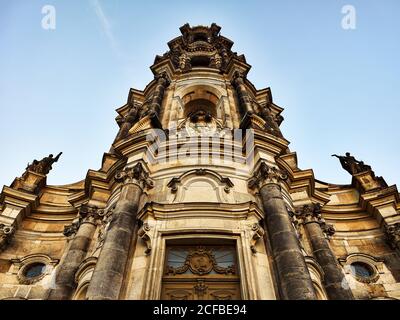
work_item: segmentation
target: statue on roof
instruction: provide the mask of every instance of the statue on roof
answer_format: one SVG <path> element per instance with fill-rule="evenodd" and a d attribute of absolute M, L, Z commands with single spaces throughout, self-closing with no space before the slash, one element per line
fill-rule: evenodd
<path fill-rule="evenodd" d="M 33 172 L 41 174 L 46 175 L 50 172 L 54 163 L 57 162 L 62 154 L 62 152 L 60 152 L 55 158 L 52 153 L 47 157 L 45 157 L 41 160 L 39 161 L 35 159 L 32 163 L 33 164 L 28 164 L 26 171 L 33 171 Z"/>
<path fill-rule="evenodd" d="M 352 175 L 357 174 L 363 172 L 370 171 L 371 167 L 363 162 L 358 160 L 354 157 L 348 152 L 343 156 L 339 156 L 335 154 L 331 156 L 338 158 L 343 168 L 347 171 Z"/>

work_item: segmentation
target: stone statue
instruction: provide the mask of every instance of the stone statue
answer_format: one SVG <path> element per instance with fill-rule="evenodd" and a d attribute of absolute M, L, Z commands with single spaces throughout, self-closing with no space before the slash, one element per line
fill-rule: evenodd
<path fill-rule="evenodd" d="M 275 119 L 272 115 L 270 108 L 267 106 L 263 106 L 265 107 L 261 107 L 261 111 L 257 114 L 266 122 L 266 128 L 267 132 L 279 137 L 282 137 L 282 134 L 279 128 L 279 126 Z"/>
<path fill-rule="evenodd" d="M 331 156 L 336 157 L 340 160 L 342 167 L 352 175 L 357 174 L 363 172 L 370 171 L 371 167 L 369 165 L 365 165 L 363 161 L 359 161 L 348 152 L 343 156 L 339 156 L 335 154 Z"/>
<path fill-rule="evenodd" d="M 47 157 L 46 157 L 39 161 L 35 160 L 31 163 L 33 164 L 28 164 L 27 168 L 25 169 L 28 171 L 33 171 L 33 172 L 41 174 L 46 175 L 50 172 L 54 163 L 57 162 L 62 154 L 62 152 L 61 152 L 54 158 L 53 154 L 51 154 Z"/>

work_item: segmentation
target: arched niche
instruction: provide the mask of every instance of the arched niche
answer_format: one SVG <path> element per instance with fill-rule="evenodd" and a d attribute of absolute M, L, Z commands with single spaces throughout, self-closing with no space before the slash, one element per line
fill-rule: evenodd
<path fill-rule="evenodd" d="M 194 114 L 199 111 L 203 111 L 207 113 L 210 113 L 211 116 L 216 117 L 217 117 L 217 109 L 215 104 L 209 100 L 203 99 L 196 99 L 188 102 L 184 107 L 184 116 L 185 118 Z"/>
<path fill-rule="evenodd" d="M 328 300 L 328 298 L 325 290 L 323 285 L 324 277 L 324 272 L 320 265 L 317 262 L 313 257 L 306 256 L 305 258 L 306 262 L 310 275 L 313 285 L 314 290 L 318 300 Z"/>
<path fill-rule="evenodd" d="M 233 201 L 230 191 L 234 185 L 230 179 L 223 177 L 216 172 L 206 169 L 196 169 L 188 171 L 180 176 L 181 177 L 173 178 L 168 184 L 168 186 L 171 190 L 171 202 L 203 202 L 228 203 Z"/>
<path fill-rule="evenodd" d="M 208 84 L 198 84 L 194 85 L 185 86 L 179 89 L 174 93 L 174 97 L 180 101 L 180 107 L 177 111 L 177 119 L 183 119 L 189 114 L 188 110 L 193 110 L 193 106 L 197 104 L 204 105 L 210 112 L 215 117 L 220 119 L 224 119 L 227 110 L 229 109 L 225 102 L 223 98 L 227 96 L 227 91 L 220 87 Z"/>
<path fill-rule="evenodd" d="M 73 297 L 73 300 L 85 300 L 86 298 L 86 294 L 95 266 L 97 262 L 97 257 L 92 256 L 82 261 L 75 274 L 75 280 L 76 288 L 75 293 Z"/>

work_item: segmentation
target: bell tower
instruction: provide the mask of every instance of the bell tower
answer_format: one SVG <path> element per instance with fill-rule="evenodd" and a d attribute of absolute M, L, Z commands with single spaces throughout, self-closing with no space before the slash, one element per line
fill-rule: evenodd
<path fill-rule="evenodd" d="M 48 186 L 45 179 L 61 154 L 33 161 L 9 187 L 5 186 L 0 196 L 0 277 L 0 297 L 18 297 L 31 299 L 150 300 L 166 299 L 175 300 L 283 299 L 288 300 L 339 299 L 399 297 L 400 199 L 396 186 L 388 186 L 383 178 L 376 176 L 371 167 L 348 153 L 344 156 L 335 155 L 353 178 L 350 185 L 336 185 L 316 180 L 311 169 L 303 170 L 298 167 L 296 153 L 292 151 L 280 128 L 283 108 L 274 103 L 270 88 L 258 89 L 247 78 L 250 67 L 244 56 L 232 51 L 233 42 L 223 36 L 219 25 L 193 26 L 186 24 L 180 28 L 181 35 L 168 42 L 169 51 L 156 57 L 151 69 L 155 78 L 142 90 L 130 89 L 126 103 L 117 110 L 118 132 L 108 152 L 103 155 L 101 169 L 89 171 L 83 181 L 63 186 Z"/>
<path fill-rule="evenodd" d="M 131 89 L 126 105 L 117 110 L 120 129 L 110 153 L 126 162 L 121 173 L 117 174 L 115 182 L 119 184 L 107 205 L 113 208 L 113 222 L 108 229 L 87 292 L 88 299 L 116 299 L 124 295 L 131 298 L 163 299 L 271 299 L 280 297 L 286 299 L 316 299 L 316 294 L 298 236 L 288 213 L 293 206 L 289 196 L 285 166 L 276 159 L 290 152 L 279 127 L 283 119 L 281 113 L 283 109 L 273 103 L 270 89 L 257 90 L 246 77 L 251 68 L 244 56 L 232 51 L 233 42 L 222 36 L 218 25 L 192 27 L 187 24 L 179 28 L 182 35 L 168 42 L 169 51 L 156 58 L 151 68 L 155 79 L 142 91 Z M 146 250 L 141 249 L 142 241 L 133 242 L 140 235 L 146 243 Z M 137 259 L 142 259 L 147 268 L 137 269 Z"/>

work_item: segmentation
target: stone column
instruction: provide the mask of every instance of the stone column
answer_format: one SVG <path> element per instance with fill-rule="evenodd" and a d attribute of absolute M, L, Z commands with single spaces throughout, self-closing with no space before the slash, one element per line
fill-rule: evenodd
<path fill-rule="evenodd" d="M 304 205 L 301 209 L 296 211 L 296 217 L 301 219 L 310 241 L 314 256 L 324 271 L 324 284 L 329 300 L 352 300 L 353 296 L 345 277 L 345 276 L 335 256 L 330 247 L 325 235 L 333 235 L 334 231 L 333 226 L 327 225 L 322 218 L 319 204 L 312 205 Z"/>
<path fill-rule="evenodd" d="M 245 85 L 244 78 L 245 78 L 242 73 L 238 72 L 237 71 L 234 75 L 232 82 L 237 93 L 239 99 L 239 103 L 244 113 L 244 114 L 248 114 L 250 115 L 254 113 L 251 100 L 249 94 Z"/>
<path fill-rule="evenodd" d="M 119 199 L 117 203 L 109 226 L 106 235 L 103 246 L 101 251 L 88 289 L 87 296 L 88 300 L 118 300 L 123 281 L 131 242 L 138 235 L 134 233 L 136 222 L 136 218 L 139 201 L 145 187 L 153 187 L 153 182 L 148 178 L 148 174 L 144 169 L 142 164 L 139 163 L 132 168 L 126 168 L 116 175 L 116 181 L 123 183 Z"/>
<path fill-rule="evenodd" d="M 155 115 L 158 117 L 161 110 L 161 107 L 164 96 L 165 90 L 168 86 L 169 85 L 169 81 L 166 74 L 164 72 L 163 74 L 156 76 L 157 84 L 152 97 L 149 108 L 150 114 L 151 115 Z"/>
<path fill-rule="evenodd" d="M 259 191 L 263 205 L 265 226 L 268 231 L 270 244 L 277 272 L 281 297 L 286 300 L 315 300 L 316 296 L 308 269 L 296 233 L 292 224 L 284 201 L 282 195 L 279 181 L 286 178 L 284 174 L 274 167 L 269 167 L 266 163 L 262 162 L 259 168 L 255 173 L 253 178 L 249 182 L 249 187 L 253 189 L 257 187 Z"/>
<path fill-rule="evenodd" d="M 137 119 L 138 115 L 138 107 L 134 105 L 132 105 L 129 110 L 127 114 L 123 120 L 123 122 L 117 135 L 114 141 L 114 143 L 115 143 L 124 138 L 128 136 L 129 130 L 130 130 Z"/>
<path fill-rule="evenodd" d="M 103 211 L 95 207 L 91 207 L 87 205 L 83 205 L 80 210 L 79 215 L 79 220 L 71 225 L 65 227 L 64 234 L 67 236 L 75 235 L 71 241 L 71 244 L 65 257 L 56 274 L 56 288 L 50 291 L 49 300 L 66 300 L 70 299 L 75 289 L 75 274 L 79 266 L 86 256 L 97 226 L 97 222 L 103 214 Z"/>

